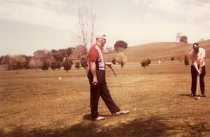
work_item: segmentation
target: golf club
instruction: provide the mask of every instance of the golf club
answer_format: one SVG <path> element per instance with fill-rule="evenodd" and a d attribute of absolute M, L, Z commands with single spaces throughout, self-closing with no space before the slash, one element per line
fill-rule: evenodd
<path fill-rule="evenodd" d="M 200 96 L 198 96 L 199 92 L 200 82 L 200 76 L 198 74 L 197 79 L 197 84 L 196 91 L 195 95 L 196 95 L 195 99 L 198 100 L 200 99 Z"/>
<path fill-rule="evenodd" d="M 124 96 L 128 96 L 126 98 L 128 99 L 128 103 L 132 105 L 132 111 L 136 111 L 136 107 L 134 107 L 133 103 L 130 97 L 125 94 L 125 90 L 124 89 L 126 88 L 123 88 L 121 83 L 119 79 L 111 65 L 112 65 L 112 63 L 110 64 L 106 64 L 111 70 L 115 76 L 117 80 L 118 84 L 119 83 L 121 90 L 122 91 Z"/>

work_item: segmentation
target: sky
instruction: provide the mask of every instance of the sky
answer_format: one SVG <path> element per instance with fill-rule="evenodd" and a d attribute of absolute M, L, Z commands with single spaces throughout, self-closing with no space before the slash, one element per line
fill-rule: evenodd
<path fill-rule="evenodd" d="M 79 9 L 85 5 L 95 13 L 96 17 L 95 34 L 107 34 L 107 47 L 112 47 L 117 40 L 123 40 L 128 43 L 128 46 L 133 46 L 147 43 L 160 42 L 175 42 L 177 33 L 181 33 L 187 36 L 190 43 L 196 42 L 202 39 L 210 39 L 210 31 L 208 30 L 210 27 L 210 0 L 0 0 L 0 56 L 9 54 L 10 55 L 15 55 L 19 54 L 32 55 L 34 51 L 46 49 L 47 50 L 67 48 L 82 44 L 80 39 L 80 30 L 78 18 Z"/>

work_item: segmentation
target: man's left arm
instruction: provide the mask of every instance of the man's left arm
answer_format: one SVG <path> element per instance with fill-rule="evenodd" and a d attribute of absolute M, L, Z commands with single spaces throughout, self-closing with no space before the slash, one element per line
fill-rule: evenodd
<path fill-rule="evenodd" d="M 201 74 L 202 68 L 205 64 L 204 59 L 206 55 L 205 49 L 203 49 L 201 53 L 201 56 L 199 62 L 199 70 Z"/>

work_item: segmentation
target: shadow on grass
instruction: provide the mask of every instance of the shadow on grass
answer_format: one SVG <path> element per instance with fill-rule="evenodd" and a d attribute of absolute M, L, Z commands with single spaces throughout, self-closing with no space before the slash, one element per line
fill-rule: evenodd
<path fill-rule="evenodd" d="M 191 96 L 190 94 L 179 94 L 180 96 L 185 97 L 193 98 L 197 97 L 201 97 L 203 96 L 199 94 L 195 96 Z M 209 97 L 204 97 L 207 98 Z"/>
<path fill-rule="evenodd" d="M 84 120 L 88 120 L 92 121 L 91 115 L 89 114 L 85 115 L 83 117 Z M 115 115 L 109 114 L 105 115 L 101 115 L 99 116 L 107 117 L 112 118 L 110 117 L 115 117 Z"/>
<path fill-rule="evenodd" d="M 3 137 L 158 137 L 171 136 L 175 136 L 173 132 L 168 132 L 171 131 L 176 130 L 176 126 L 169 126 L 162 122 L 164 120 L 158 117 L 152 117 L 148 119 L 136 119 L 132 121 L 126 123 L 122 123 L 117 125 L 110 125 L 106 124 L 106 120 L 104 121 L 93 122 L 91 121 L 86 121 L 86 120 L 78 124 L 77 124 L 65 129 L 54 129 L 50 130 L 42 129 L 35 129 L 30 131 L 24 130 L 22 127 L 14 129 L 11 133 L 6 133 L 2 131 L 0 131 L 0 136 Z M 182 132 L 186 132 L 187 131 L 189 135 L 198 136 L 196 135 L 200 136 L 202 132 L 207 132 L 207 131 L 206 127 L 199 124 L 198 125 L 190 126 L 192 127 L 188 126 L 186 130 L 182 130 Z M 210 133 L 209 131 L 208 129 L 208 133 Z M 184 128 L 186 128 L 185 125 Z"/>
<path fill-rule="evenodd" d="M 85 115 L 83 117 L 84 120 L 92 120 L 91 115 L 89 114 Z"/>
<path fill-rule="evenodd" d="M 180 94 L 180 96 L 192 97 L 190 95 L 190 94 L 191 93 L 187 94 Z"/>

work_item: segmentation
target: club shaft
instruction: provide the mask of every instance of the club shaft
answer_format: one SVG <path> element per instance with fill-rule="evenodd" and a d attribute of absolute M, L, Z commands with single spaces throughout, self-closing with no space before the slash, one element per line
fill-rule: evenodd
<path fill-rule="evenodd" d="M 131 103 L 132 107 L 134 107 L 133 103 L 129 96 L 128 97 L 125 93 L 125 86 L 124 89 L 120 81 L 113 68 L 110 66 L 110 68 L 115 76 L 117 80 L 118 84 L 119 83 L 121 90 L 122 91 L 124 96 L 126 96 L 127 99 L 129 104 Z"/>

